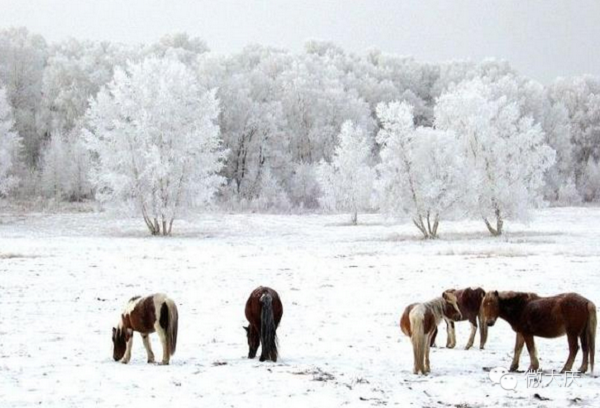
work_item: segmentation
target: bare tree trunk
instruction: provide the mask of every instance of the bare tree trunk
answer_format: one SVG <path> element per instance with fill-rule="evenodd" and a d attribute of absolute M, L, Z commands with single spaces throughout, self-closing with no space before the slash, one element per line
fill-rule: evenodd
<path fill-rule="evenodd" d="M 496 217 L 496 227 L 493 227 L 489 221 L 484 217 L 484 221 L 488 229 L 492 236 L 501 236 L 503 231 L 503 221 L 500 210 L 496 209 L 495 213 Z"/>
<path fill-rule="evenodd" d="M 351 222 L 353 225 L 357 225 L 357 210 L 354 210 L 351 215 Z"/>
<path fill-rule="evenodd" d="M 430 238 L 427 229 L 424 224 L 422 217 L 419 216 L 418 218 L 413 218 L 413 222 L 421 232 L 422 233 L 424 238 L 426 239 Z"/>
<path fill-rule="evenodd" d="M 428 212 L 427 219 L 427 224 L 428 238 L 433 239 L 437 238 L 437 231 L 439 224 L 439 216 L 437 213 L 434 217 L 433 224 L 431 224 L 430 220 L 430 216 Z"/>

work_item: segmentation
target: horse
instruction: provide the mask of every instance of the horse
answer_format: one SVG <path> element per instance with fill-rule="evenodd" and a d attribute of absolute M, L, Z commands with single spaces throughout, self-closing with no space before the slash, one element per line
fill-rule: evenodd
<path fill-rule="evenodd" d="M 413 374 L 417 374 L 420 372 L 425 375 L 430 371 L 429 350 L 430 352 L 431 337 L 442 319 L 446 318 L 452 320 L 462 318 L 455 294 L 451 290 L 443 292 L 442 296 L 425 303 L 415 303 L 406 307 L 400 321 L 401 330 L 407 336 L 411 338 L 413 348 L 414 362 Z"/>
<path fill-rule="evenodd" d="M 125 364 L 129 363 L 131 356 L 133 336 L 134 331 L 140 332 L 147 353 L 148 363 L 154 363 L 155 359 L 148 336 L 150 333 L 157 332 L 163 348 L 162 365 L 168 365 L 171 357 L 176 351 L 178 328 L 178 312 L 176 304 L 164 294 L 155 294 L 145 297 L 135 296 L 128 301 L 121 315 L 119 323 L 112 329 L 113 355 L 114 360 Z"/>
<path fill-rule="evenodd" d="M 283 312 L 283 307 L 278 293 L 274 290 L 268 287 L 264 287 L 260 286 L 251 293 L 246 303 L 245 310 L 245 315 L 250 324 L 244 327 L 246 332 L 249 349 L 248 358 L 252 359 L 256 356 L 259 345 L 262 345 L 261 355 L 259 360 L 262 362 L 266 360 L 277 361 L 278 356 L 276 331 L 281 320 Z"/>
<path fill-rule="evenodd" d="M 478 328 L 480 332 L 480 349 L 484 349 L 485 344 L 487 340 L 487 326 L 483 320 L 481 313 L 481 305 L 485 292 L 481 287 L 475 288 L 468 288 L 460 290 L 452 290 L 457 297 L 458 303 L 462 318 L 453 320 L 445 319 L 447 327 L 447 337 L 446 348 L 453 348 L 456 346 L 455 321 L 463 321 L 468 320 L 471 325 L 471 333 L 467 344 L 464 350 L 468 350 L 473 346 L 476 333 Z M 434 346 L 435 340 L 437 333 L 437 327 L 432 337 L 431 346 Z"/>
<path fill-rule="evenodd" d="M 499 317 L 508 322 L 516 333 L 516 341 L 513 360 L 509 371 L 517 371 L 521 352 L 526 343 L 530 359 L 530 366 L 528 370 L 538 370 L 539 364 L 534 340 L 534 336 L 546 338 L 555 338 L 567 335 L 569 350 L 568 359 L 560 372 L 571 371 L 579 347 L 578 342 L 579 338 L 583 352 L 583 360 L 579 371 L 584 374 L 587 370 L 589 360 L 592 375 L 594 368 L 596 327 L 597 327 L 596 306 L 591 301 L 576 293 L 565 293 L 547 297 L 542 297 L 534 293 L 516 292 L 503 292 L 493 291 L 486 294 L 483 300 L 483 317 L 488 326 L 493 326 Z"/>

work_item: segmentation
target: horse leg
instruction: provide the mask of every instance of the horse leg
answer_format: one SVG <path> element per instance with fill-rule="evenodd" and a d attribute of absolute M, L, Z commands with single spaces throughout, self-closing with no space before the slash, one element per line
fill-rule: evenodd
<path fill-rule="evenodd" d="M 170 354 L 167 342 L 167 335 L 164 329 L 159 325 L 155 325 L 155 328 L 161 343 L 163 351 L 163 355 L 161 363 L 163 365 L 168 365 L 170 361 Z"/>
<path fill-rule="evenodd" d="M 537 371 L 539 368 L 539 362 L 537 354 L 537 352 L 534 341 L 534 336 L 529 335 L 527 336 L 523 336 L 530 356 L 530 365 L 528 369 L 528 371 Z"/>
<path fill-rule="evenodd" d="M 566 371 L 571 371 L 576 355 L 579 349 L 578 340 L 577 334 L 569 333 L 567 335 L 569 347 L 569 355 L 567 360 L 564 366 L 561 371 L 562 374 Z"/>
<path fill-rule="evenodd" d="M 430 351 L 430 341 L 426 341 L 424 355 L 424 374 L 429 373 L 430 371 L 430 361 L 429 357 Z"/>
<path fill-rule="evenodd" d="M 447 342 L 446 347 L 449 348 L 454 348 L 456 344 L 455 325 L 456 324 L 452 321 L 447 319 L 445 319 L 447 327 Z"/>
<path fill-rule="evenodd" d="M 471 331 L 470 335 L 469 340 L 464 350 L 468 350 L 473 346 L 475 337 L 477 330 L 477 324 L 474 318 L 473 319 L 469 319 L 469 322 L 471 326 Z"/>
<path fill-rule="evenodd" d="M 125 364 L 129 363 L 129 362 L 131 358 L 132 345 L 133 341 L 133 334 L 132 334 L 126 344 L 126 351 L 124 356 L 121 361 L 121 363 Z"/>
<path fill-rule="evenodd" d="M 580 337 L 582 351 L 583 353 L 583 358 L 581 367 L 579 368 L 579 372 L 583 373 L 587 372 L 588 366 L 588 362 L 590 351 L 587 334 L 587 330 L 584 330 Z"/>
<path fill-rule="evenodd" d="M 430 344 L 431 347 L 436 347 L 435 342 L 438 332 L 437 326 L 433 332 L 433 333 L 431 337 Z"/>
<path fill-rule="evenodd" d="M 420 363 L 419 361 L 420 357 L 418 352 L 418 348 L 415 341 L 414 340 L 412 341 L 413 351 L 414 362 L 413 369 L 413 374 L 418 374 L 420 370 Z"/>
<path fill-rule="evenodd" d="M 479 323 L 480 341 L 480 349 L 484 349 L 485 344 L 487 340 L 487 334 L 488 328 L 486 323 L 483 319 L 481 311 L 477 318 Z"/>
<path fill-rule="evenodd" d="M 525 339 L 524 338 L 520 333 L 516 333 L 516 340 L 513 359 L 512 363 L 510 367 L 510 371 L 517 371 L 522 350 L 525 343 Z"/>
<path fill-rule="evenodd" d="M 151 345 L 148 334 L 142 334 L 143 343 L 147 353 L 148 358 L 147 362 L 150 363 L 154 363 L 155 361 L 155 357 L 151 347 Z"/>

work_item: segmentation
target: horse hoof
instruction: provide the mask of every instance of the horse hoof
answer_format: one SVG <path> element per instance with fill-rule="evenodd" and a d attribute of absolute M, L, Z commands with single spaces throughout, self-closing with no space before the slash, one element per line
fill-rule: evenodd
<path fill-rule="evenodd" d="M 586 366 L 581 366 L 578 371 L 581 373 L 586 373 L 588 369 L 588 367 Z"/>
<path fill-rule="evenodd" d="M 127 364 L 130 362 L 127 360 L 121 360 L 120 362 L 123 364 Z"/>
<path fill-rule="evenodd" d="M 471 345 L 467 345 L 465 348 L 465 350 L 469 350 L 472 346 Z"/>
<path fill-rule="evenodd" d="M 510 372 L 516 372 L 518 370 L 518 366 L 511 366 L 509 369 Z"/>
<path fill-rule="evenodd" d="M 155 362 L 155 360 L 153 359 L 148 359 L 147 362 L 149 364 L 154 364 Z"/>

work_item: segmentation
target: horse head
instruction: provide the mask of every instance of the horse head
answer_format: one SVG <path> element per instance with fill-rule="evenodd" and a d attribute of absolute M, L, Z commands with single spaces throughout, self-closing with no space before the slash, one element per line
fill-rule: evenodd
<path fill-rule="evenodd" d="M 118 327 L 112 327 L 113 356 L 114 360 L 118 361 L 122 359 L 126 351 L 127 342 L 131 334 L 126 330 L 119 326 Z"/>
<path fill-rule="evenodd" d="M 462 314 L 460 311 L 458 304 L 458 300 L 454 290 L 446 290 L 442 295 L 445 302 L 444 311 L 444 315 L 448 318 L 452 320 L 458 320 L 462 319 Z"/>
<path fill-rule="evenodd" d="M 499 298 L 499 291 L 491 291 L 487 292 L 483 299 L 481 307 L 482 311 L 483 319 L 486 325 L 490 327 L 494 325 L 500 313 Z"/>

